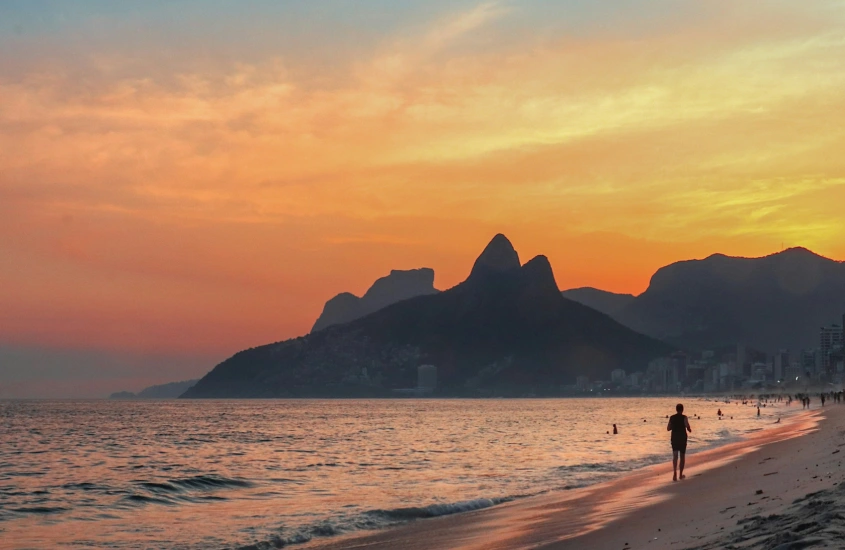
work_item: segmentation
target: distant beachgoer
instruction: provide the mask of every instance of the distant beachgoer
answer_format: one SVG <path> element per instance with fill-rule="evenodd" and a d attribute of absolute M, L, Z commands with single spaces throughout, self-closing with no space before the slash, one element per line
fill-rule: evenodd
<path fill-rule="evenodd" d="M 761 415 L 760 411 L 760 407 L 758 404 L 757 409 L 757 416 L 759 417 Z"/>
<path fill-rule="evenodd" d="M 613 424 L 613 433 L 614 435 L 618 434 L 617 425 L 615 424 Z"/>
<path fill-rule="evenodd" d="M 717 416 L 721 417 L 723 414 L 720 408 L 719 408 L 717 412 Z"/>
<path fill-rule="evenodd" d="M 822 406 L 824 406 L 826 398 L 824 392 L 820 397 Z"/>
<path fill-rule="evenodd" d="M 673 453 L 673 481 L 681 480 L 685 479 L 684 471 L 685 463 L 685 454 L 687 446 L 687 433 L 692 431 L 687 417 L 683 413 L 684 408 L 682 404 L 678 404 L 676 407 L 677 414 L 670 417 L 666 430 L 671 432 L 671 442 Z M 678 476 L 680 472 L 680 479 Z"/>

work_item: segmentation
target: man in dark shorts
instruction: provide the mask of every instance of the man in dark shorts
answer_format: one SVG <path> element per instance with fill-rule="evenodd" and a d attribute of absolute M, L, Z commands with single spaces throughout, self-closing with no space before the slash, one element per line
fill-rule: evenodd
<path fill-rule="evenodd" d="M 687 444 L 687 433 L 692 431 L 687 417 L 683 413 L 684 408 L 682 404 L 678 404 L 676 407 L 677 414 L 670 417 L 666 430 L 671 432 L 671 441 L 673 452 L 673 482 L 679 479 L 678 475 L 679 457 L 680 459 L 680 479 L 684 480 L 685 455 Z"/>

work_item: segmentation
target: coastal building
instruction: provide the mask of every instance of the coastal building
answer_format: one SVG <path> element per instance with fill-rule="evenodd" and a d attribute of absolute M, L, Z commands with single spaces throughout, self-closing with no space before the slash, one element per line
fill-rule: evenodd
<path fill-rule="evenodd" d="M 809 377 L 815 376 L 820 371 L 822 366 L 821 361 L 821 354 L 819 350 L 813 349 L 806 349 L 801 352 L 800 364 L 803 370 L 802 376 Z"/>
<path fill-rule="evenodd" d="M 417 388 L 420 393 L 431 393 L 436 389 L 437 381 L 437 369 L 434 365 L 430 365 L 420 365 L 418 368 L 418 381 Z"/>
<path fill-rule="evenodd" d="M 650 361 L 647 370 L 647 374 L 650 389 L 654 391 L 664 391 L 668 388 L 669 368 L 670 360 L 667 358 L 661 358 Z"/>
<path fill-rule="evenodd" d="M 759 362 L 754 362 L 751 367 L 751 374 L 753 379 L 757 381 L 767 381 L 770 377 L 770 369 L 767 363 Z"/>
<path fill-rule="evenodd" d="M 707 366 L 704 361 L 689 362 L 686 367 L 686 371 L 685 386 L 692 388 L 703 385 L 705 378 L 705 373 Z"/>
<path fill-rule="evenodd" d="M 713 392 L 717 390 L 718 378 L 718 366 L 706 366 L 704 374 L 704 379 L 703 390 L 707 392 Z"/>
<path fill-rule="evenodd" d="M 741 373 L 746 371 L 746 367 L 747 361 L 747 350 L 744 344 L 737 344 L 736 363 L 737 367 Z"/>
<path fill-rule="evenodd" d="M 718 369 L 716 370 L 717 384 L 717 391 L 729 391 L 739 387 L 739 368 L 736 363 L 728 362 L 723 362 L 718 365 Z"/>
<path fill-rule="evenodd" d="M 826 327 L 821 327 L 820 332 L 820 340 L 819 351 L 821 355 L 821 360 L 822 372 L 831 374 L 834 370 L 835 353 L 843 347 L 843 325 L 834 324 Z"/>
<path fill-rule="evenodd" d="M 840 334 L 837 339 L 838 343 L 834 343 L 827 355 L 830 366 L 830 370 L 833 374 L 832 378 L 833 382 L 841 384 L 845 378 L 845 314 L 843 314 L 843 320 L 840 326 Z"/>
<path fill-rule="evenodd" d="M 801 363 L 797 361 L 793 361 L 784 371 L 784 379 L 789 382 L 793 383 L 799 381 L 800 378 L 805 376 L 805 372 Z"/>
<path fill-rule="evenodd" d="M 680 379 L 686 374 L 687 366 L 689 362 L 689 358 L 687 354 L 683 352 L 676 352 L 671 355 L 672 362 L 673 360 L 673 365 L 676 370 Z"/>
<path fill-rule="evenodd" d="M 651 361 L 648 367 L 647 374 L 651 384 L 651 388 L 655 391 L 676 391 L 680 389 L 684 371 L 679 369 L 679 362 L 673 357 L 663 357 Z"/>
<path fill-rule="evenodd" d="M 626 386 L 633 388 L 639 388 L 643 381 L 643 372 L 634 372 L 626 377 Z"/>
<path fill-rule="evenodd" d="M 623 384 L 625 382 L 626 374 L 623 369 L 616 369 L 611 372 L 611 381 L 615 383 Z"/>
<path fill-rule="evenodd" d="M 774 355 L 774 379 L 778 381 L 783 380 L 786 376 L 786 371 L 789 367 L 791 363 L 790 358 L 789 351 L 785 349 L 781 349 Z"/>
<path fill-rule="evenodd" d="M 585 391 L 590 389 L 589 377 L 585 376 L 578 376 L 576 379 L 576 387 L 578 390 Z"/>

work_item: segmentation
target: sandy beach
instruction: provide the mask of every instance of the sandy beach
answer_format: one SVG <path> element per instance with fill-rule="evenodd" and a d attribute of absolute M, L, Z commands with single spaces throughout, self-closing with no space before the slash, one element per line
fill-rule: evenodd
<path fill-rule="evenodd" d="M 838 485 L 845 477 L 841 467 L 845 440 L 845 406 L 834 405 L 795 414 L 780 424 L 754 434 L 742 441 L 688 456 L 687 479 L 673 484 L 669 452 L 666 463 L 639 470 L 612 481 L 577 490 L 554 492 L 474 512 L 419 521 L 399 528 L 345 539 L 318 546 L 322 550 L 361 549 L 460 549 L 464 550 L 541 548 L 551 550 L 588 549 L 706 549 L 735 548 L 750 549 L 845 548 L 845 485 Z"/>

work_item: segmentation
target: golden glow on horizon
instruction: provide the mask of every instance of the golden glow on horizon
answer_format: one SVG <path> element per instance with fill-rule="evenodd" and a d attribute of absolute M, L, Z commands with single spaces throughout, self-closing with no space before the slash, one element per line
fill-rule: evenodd
<path fill-rule="evenodd" d="M 35 66 L 21 81 L 0 80 L 0 236 L 2 240 L 0 338 L 12 342 L 186 351 L 200 349 L 233 350 L 305 333 L 327 298 L 340 291 L 360 292 L 391 268 L 434 267 L 440 289 L 461 281 L 486 241 L 499 231 L 510 236 L 524 261 L 541 252 L 550 257 L 561 288 L 590 285 L 618 292 L 641 292 L 655 269 L 670 262 L 719 252 L 751 256 L 799 245 L 838 259 L 845 258 L 845 94 L 845 7 L 827 3 L 824 18 L 806 8 L 780 6 L 763 13 L 719 1 L 724 15 L 636 39 L 606 35 L 545 37 L 482 52 L 461 47 L 478 32 L 508 19 L 516 5 L 487 3 L 443 19 L 419 33 L 403 33 L 331 75 L 293 70 L 284 56 L 207 73 L 120 76 L 121 58 L 95 58 L 96 76 L 80 82 L 69 70 Z"/>

